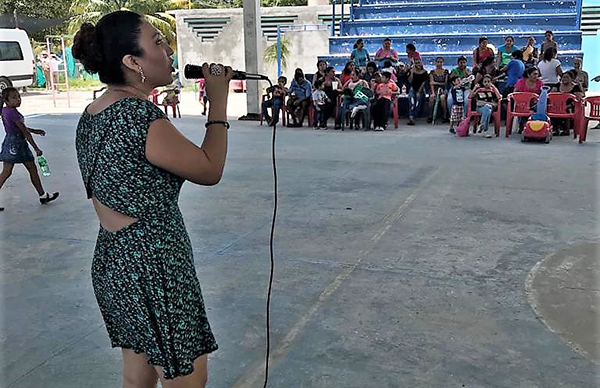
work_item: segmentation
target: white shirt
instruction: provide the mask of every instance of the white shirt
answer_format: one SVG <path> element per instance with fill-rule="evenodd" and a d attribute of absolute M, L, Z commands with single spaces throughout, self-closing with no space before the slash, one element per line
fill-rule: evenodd
<path fill-rule="evenodd" d="M 61 59 L 55 58 L 51 58 L 50 61 L 50 71 L 53 72 L 58 72 L 59 70 L 59 65 L 63 62 Z"/>
<path fill-rule="evenodd" d="M 556 68 L 561 65 L 561 62 L 554 58 L 550 62 L 543 61 L 539 61 L 537 66 L 540 72 L 540 77 L 545 84 L 555 84 L 560 82 L 559 77 L 556 73 Z"/>

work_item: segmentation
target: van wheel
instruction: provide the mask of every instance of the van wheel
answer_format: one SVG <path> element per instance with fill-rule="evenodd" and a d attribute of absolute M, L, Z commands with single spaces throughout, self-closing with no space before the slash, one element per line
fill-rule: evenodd
<path fill-rule="evenodd" d="M 11 87 L 13 86 L 11 81 L 8 78 L 4 77 L 0 77 L 0 91 L 1 91 L 9 87 Z"/>

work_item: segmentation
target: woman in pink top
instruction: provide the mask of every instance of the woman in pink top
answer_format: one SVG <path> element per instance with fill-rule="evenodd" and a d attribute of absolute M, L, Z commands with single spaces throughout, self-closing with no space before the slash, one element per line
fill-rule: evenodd
<path fill-rule="evenodd" d="M 395 65 L 398 61 L 398 55 L 397 51 L 391 48 L 391 40 L 388 38 L 386 38 L 383 43 L 383 47 L 379 49 L 376 53 L 375 58 L 375 62 L 377 62 L 378 66 L 382 67 L 385 60 L 390 60 Z"/>
<path fill-rule="evenodd" d="M 543 85 L 543 81 L 539 77 L 539 72 L 537 68 L 532 67 L 527 69 L 524 73 L 523 77 L 515 84 L 515 92 L 529 92 L 534 93 L 539 95 L 541 93 L 541 89 Z"/>

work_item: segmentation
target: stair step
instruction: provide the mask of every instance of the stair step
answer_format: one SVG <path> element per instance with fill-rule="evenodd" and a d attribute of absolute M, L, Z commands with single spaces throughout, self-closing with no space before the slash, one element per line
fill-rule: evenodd
<path fill-rule="evenodd" d="M 393 34 L 397 35 L 421 33 L 421 34 L 450 33 L 460 34 L 467 33 L 477 33 L 484 34 L 491 30 L 509 34 L 544 29 L 551 27 L 556 30 L 564 30 L 573 29 L 577 22 L 577 13 L 570 13 L 558 14 L 498 15 L 462 16 L 418 17 L 406 17 L 383 19 L 361 19 L 345 23 L 342 35 L 377 35 L 381 36 Z"/>
<path fill-rule="evenodd" d="M 430 2 L 374 4 L 360 6 L 354 8 L 354 15 L 356 19 L 385 19 L 392 18 L 400 14 L 405 17 L 422 16 L 432 17 L 445 16 L 450 16 L 520 14 L 553 14 L 569 12 L 576 12 L 577 1 L 573 0 L 564 1 L 550 0 L 533 1 L 513 0 L 493 1 L 485 2 L 469 0 L 465 1 Z"/>
<path fill-rule="evenodd" d="M 482 34 L 478 33 L 460 34 L 446 33 L 444 34 L 418 34 L 385 36 L 392 40 L 392 47 L 401 53 L 404 53 L 406 43 L 414 43 L 419 52 L 424 51 L 438 52 L 449 51 L 462 51 L 468 48 L 475 49 Z M 339 36 L 329 38 L 329 50 L 331 54 L 344 53 L 351 53 L 355 42 L 359 37 L 364 40 L 366 51 L 374 53 L 382 46 L 382 36 L 372 36 L 368 37 L 360 36 Z M 580 49 L 583 35 L 580 31 L 555 31 L 554 39 L 558 44 L 559 49 L 565 50 L 574 49 Z M 538 47 L 544 39 L 545 30 L 539 30 L 513 34 L 517 47 L 525 46 L 528 37 L 535 36 Z M 504 39 L 507 33 L 494 32 L 486 35 L 490 43 L 496 47 L 504 44 Z"/>

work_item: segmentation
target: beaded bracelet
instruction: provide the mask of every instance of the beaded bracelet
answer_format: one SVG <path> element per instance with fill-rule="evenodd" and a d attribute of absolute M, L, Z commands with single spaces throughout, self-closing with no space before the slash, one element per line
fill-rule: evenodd
<path fill-rule="evenodd" d="M 212 125 L 217 124 L 222 125 L 226 127 L 226 129 L 228 129 L 230 128 L 230 124 L 226 121 L 218 120 L 211 120 L 206 122 L 205 127 L 207 128 Z"/>

